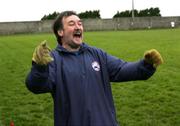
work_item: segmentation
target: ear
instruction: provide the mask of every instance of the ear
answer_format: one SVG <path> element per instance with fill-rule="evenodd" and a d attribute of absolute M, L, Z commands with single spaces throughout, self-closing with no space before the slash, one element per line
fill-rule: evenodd
<path fill-rule="evenodd" d="M 63 30 L 58 30 L 58 35 L 62 37 L 64 33 L 63 34 Z"/>

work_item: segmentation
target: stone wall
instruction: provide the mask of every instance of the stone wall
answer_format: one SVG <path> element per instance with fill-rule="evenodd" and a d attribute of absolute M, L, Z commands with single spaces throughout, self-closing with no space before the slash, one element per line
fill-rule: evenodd
<path fill-rule="evenodd" d="M 95 31 L 114 30 L 124 30 L 137 29 L 164 28 L 172 28 L 172 22 L 174 22 L 174 27 L 176 28 L 180 28 L 180 17 L 135 17 L 133 21 L 132 18 L 126 18 L 106 19 L 84 19 L 83 22 L 84 27 L 85 31 Z M 49 20 L 45 21 L 38 21 L 18 22 L 1 22 L 0 25 L 0 35 L 18 34 L 25 33 L 37 33 L 52 32 L 52 26 L 53 20 Z"/>

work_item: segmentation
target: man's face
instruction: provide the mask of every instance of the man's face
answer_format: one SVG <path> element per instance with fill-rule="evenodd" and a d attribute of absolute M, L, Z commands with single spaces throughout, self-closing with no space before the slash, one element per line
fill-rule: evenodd
<path fill-rule="evenodd" d="M 79 48 L 82 43 L 83 37 L 83 29 L 82 22 L 79 17 L 75 15 L 70 15 L 72 16 L 64 17 L 62 21 L 63 25 L 63 30 L 59 31 L 59 35 L 63 38 L 61 38 L 62 42 L 62 46 L 67 49 L 75 49 Z"/>

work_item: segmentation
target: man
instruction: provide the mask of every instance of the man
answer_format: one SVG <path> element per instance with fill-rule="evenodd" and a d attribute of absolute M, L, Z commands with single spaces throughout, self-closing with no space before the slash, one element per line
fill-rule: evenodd
<path fill-rule="evenodd" d="M 54 32 L 56 36 L 58 43 L 57 48 L 51 52 L 46 43 L 47 42 L 43 42 L 38 46 L 37 46 L 33 54 L 32 63 L 32 68 L 26 79 L 26 84 L 29 90 L 35 93 L 42 93 L 51 92 L 54 102 L 54 122 L 55 126 L 117 126 L 115 110 L 112 95 L 110 82 L 117 82 L 137 80 L 145 80 L 152 76 L 155 71 L 157 66 L 161 64 L 163 61 L 160 54 L 154 49 L 146 52 L 144 56 L 144 59 L 137 62 L 126 62 L 112 56 L 97 48 L 89 46 L 82 42 L 83 40 L 83 28 L 82 23 L 80 19 L 76 13 L 72 11 L 65 11 L 60 14 L 55 21 L 53 27 Z"/>

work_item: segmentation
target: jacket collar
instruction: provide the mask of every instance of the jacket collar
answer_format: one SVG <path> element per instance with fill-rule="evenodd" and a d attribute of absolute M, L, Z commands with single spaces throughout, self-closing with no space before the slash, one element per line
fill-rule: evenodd
<path fill-rule="evenodd" d="M 81 53 L 85 51 L 86 49 L 87 51 L 88 45 L 84 43 L 82 43 L 79 50 L 75 52 L 71 52 L 66 49 L 59 44 L 57 45 L 56 50 L 59 52 L 65 53 L 74 54 L 76 55 Z"/>

